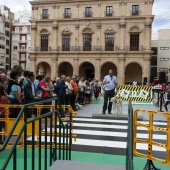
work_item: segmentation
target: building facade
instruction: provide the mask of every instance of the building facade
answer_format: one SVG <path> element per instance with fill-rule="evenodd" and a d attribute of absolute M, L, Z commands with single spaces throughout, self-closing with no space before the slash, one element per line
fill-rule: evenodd
<path fill-rule="evenodd" d="M 8 7 L 1 5 L 0 6 L 0 13 L 3 17 L 3 21 L 5 25 L 4 29 L 5 31 L 5 48 L 4 46 L 5 54 L 3 60 L 4 69 L 7 71 L 10 70 L 10 66 L 11 62 L 10 64 L 11 50 L 11 35 L 12 31 L 11 31 L 13 19 L 14 19 L 14 15 L 10 10 Z"/>
<path fill-rule="evenodd" d="M 30 16 L 30 12 L 28 11 L 21 11 L 16 13 L 15 14 L 15 19 L 12 26 L 12 35 L 11 54 L 11 68 L 16 65 L 20 65 L 24 70 L 30 70 L 30 59 L 29 54 L 31 46 L 31 23 L 29 22 Z"/>
<path fill-rule="evenodd" d="M 153 76 L 157 78 L 159 78 L 159 73 L 161 72 L 165 72 L 166 79 L 169 83 L 170 81 L 170 29 L 162 29 L 158 31 L 158 36 L 157 40 L 152 40 L 152 49 L 154 52 L 151 59 L 151 63 L 154 63 L 152 64 L 151 65 L 151 76 Z"/>
<path fill-rule="evenodd" d="M 1 14 L 0 15 L 0 69 L 5 69 L 6 61 L 5 59 L 6 53 L 5 49 L 6 43 L 5 28 L 5 16 Z"/>
<path fill-rule="evenodd" d="M 86 78 L 94 78 L 101 80 L 107 74 L 109 69 L 113 70 L 114 74 L 118 77 L 119 83 L 131 83 L 135 80 L 141 85 L 145 79 L 149 83 L 150 75 L 150 61 L 152 52 L 151 49 L 151 30 L 153 18 L 152 12 L 153 0 L 144 1 L 138 0 L 83 0 L 79 1 L 75 0 L 67 0 L 63 1 L 59 0 L 39 0 L 35 1 L 31 1 L 32 8 L 31 31 L 31 50 L 30 54 L 31 66 L 31 70 L 36 72 L 36 74 L 50 74 L 52 77 L 64 74 L 68 76 L 76 75 L 83 76 Z"/>

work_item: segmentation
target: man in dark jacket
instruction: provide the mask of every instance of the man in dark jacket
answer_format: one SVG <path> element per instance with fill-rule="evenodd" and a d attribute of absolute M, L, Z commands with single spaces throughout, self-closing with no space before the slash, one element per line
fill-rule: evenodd
<path fill-rule="evenodd" d="M 36 98 L 37 100 L 37 97 L 35 97 L 35 86 L 34 84 L 35 76 L 33 72 L 29 72 L 27 78 L 28 76 L 27 82 L 25 82 L 24 87 L 24 102 L 26 103 L 30 103 L 35 101 Z M 30 108 L 32 109 L 28 109 L 28 112 L 27 117 L 29 117 L 29 118 L 33 116 L 33 113 L 34 109 Z"/>
<path fill-rule="evenodd" d="M 66 76 L 64 74 L 63 76 L 62 74 L 61 79 L 59 83 L 59 96 L 60 104 L 63 105 L 65 104 L 66 90 L 68 88 L 65 83 Z"/>

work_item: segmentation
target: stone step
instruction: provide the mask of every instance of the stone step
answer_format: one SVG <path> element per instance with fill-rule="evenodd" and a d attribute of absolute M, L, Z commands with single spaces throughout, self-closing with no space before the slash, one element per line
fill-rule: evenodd
<path fill-rule="evenodd" d="M 106 164 L 92 163 L 84 162 L 68 161 L 58 160 L 53 163 L 53 165 L 48 169 L 51 170 L 57 170 L 55 169 L 62 170 L 125 170 L 125 166 L 117 165 L 110 165 Z"/>

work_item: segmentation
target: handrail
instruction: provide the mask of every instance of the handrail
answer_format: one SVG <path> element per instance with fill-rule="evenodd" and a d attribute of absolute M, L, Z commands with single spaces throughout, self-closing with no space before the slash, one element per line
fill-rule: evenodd
<path fill-rule="evenodd" d="M 34 157 L 35 157 L 34 153 L 35 153 L 34 149 L 36 148 L 35 139 L 35 132 L 36 134 L 38 133 L 33 131 L 35 131 L 35 123 L 38 122 L 39 124 L 38 141 L 39 155 L 41 155 L 41 147 L 44 145 L 45 153 L 44 163 L 45 170 L 49 164 L 48 165 L 47 160 L 49 157 L 47 159 L 47 145 L 50 146 L 50 165 L 52 165 L 52 157 L 55 161 L 57 159 L 61 159 L 71 160 L 71 155 L 72 133 L 72 115 L 70 111 L 70 119 L 65 123 L 63 123 L 62 119 L 62 115 L 60 111 L 62 111 L 61 105 L 60 105 L 57 97 L 49 99 L 35 102 L 26 104 L 23 106 L 12 127 L 4 143 L 0 149 L 2 152 L 5 148 L 21 117 L 23 112 L 24 112 L 24 121 L 22 126 L 17 136 L 5 161 L 1 170 L 5 170 L 13 154 L 13 166 L 15 170 L 17 166 L 16 157 L 16 150 L 18 142 L 22 135 L 23 133 L 24 145 L 24 170 L 27 170 L 27 125 L 32 123 L 32 170 L 36 169 L 35 168 L 34 165 L 35 162 Z M 40 104 L 46 102 L 53 101 L 51 100 L 55 100 L 55 110 L 33 118 L 31 119 L 27 119 L 27 108 L 36 104 Z M 45 132 L 43 136 L 45 137 L 45 143 L 46 144 L 42 144 L 41 133 L 42 133 L 41 128 L 41 121 L 44 117 L 45 119 Z M 50 131 L 48 135 L 50 138 L 50 144 L 47 144 L 47 127 L 48 129 L 47 118 L 51 117 L 50 118 Z M 41 169 L 42 160 L 39 157 L 39 169 Z M 58 134 L 56 133 L 58 128 L 59 128 L 59 132 Z M 59 146 L 59 151 L 57 151 L 57 147 L 55 146 Z M 59 157 L 55 155 L 59 152 Z M 63 148 L 62 150 L 63 154 L 62 155 L 61 152 L 61 148 Z M 54 128 L 54 132 L 53 134 L 52 128 Z M 61 132 L 61 128 L 63 128 L 63 132 Z M 59 138 L 59 143 L 57 140 L 58 136 Z M 57 111 L 57 109 L 59 105 L 59 109 Z M 54 121 L 54 124 L 52 124 L 52 121 Z M 51 116 L 54 115 L 54 118 Z M 52 139 L 53 136 L 53 141 Z M 53 153 L 52 151 L 53 148 Z"/>
<path fill-rule="evenodd" d="M 32 122 L 36 122 L 34 121 L 39 120 L 46 117 L 51 115 L 57 112 L 58 111 L 51 111 L 53 112 L 49 112 L 45 114 L 35 118 L 31 119 L 33 120 L 29 120 L 29 121 L 24 123 L 20 131 L 19 132 L 19 133 L 14 143 L 12 149 L 11 147 L 11 151 L 10 151 L 8 156 L 4 164 L 3 165 L 2 169 L 0 170 L 4 170 L 6 167 L 14 151 L 15 148 L 16 150 L 16 146 L 25 128 L 27 124 L 31 123 Z"/>
<path fill-rule="evenodd" d="M 52 98 L 45 100 L 37 101 L 32 103 L 26 104 L 23 106 L 18 115 L 14 124 L 13 125 L 12 129 L 11 130 L 6 138 L 6 139 L 3 144 L 1 148 L 0 147 L 0 152 L 4 150 L 6 147 L 10 139 L 10 138 L 12 135 L 21 117 L 21 116 L 23 113 L 26 107 L 29 106 L 37 104 L 41 104 L 45 102 L 43 101 L 48 102 L 55 100 L 55 101 L 59 98 L 55 97 L 53 98 Z"/>
<path fill-rule="evenodd" d="M 133 112 L 132 101 L 129 101 L 128 110 L 128 127 L 127 131 L 128 129 L 127 136 L 127 141 L 126 156 L 126 170 L 134 170 L 133 161 Z"/>

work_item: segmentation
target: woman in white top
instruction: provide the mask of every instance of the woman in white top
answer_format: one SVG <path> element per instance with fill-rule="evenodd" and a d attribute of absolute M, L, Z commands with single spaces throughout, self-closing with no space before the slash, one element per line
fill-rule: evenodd
<path fill-rule="evenodd" d="M 79 85 L 79 100 L 80 104 L 84 104 L 85 94 L 86 82 L 85 84 L 84 77 L 82 77 L 79 82 L 78 87 Z"/>
<path fill-rule="evenodd" d="M 71 96 L 73 89 L 70 83 L 70 79 L 71 81 L 70 77 L 66 77 L 66 82 L 65 83 L 68 88 L 66 90 L 66 94 L 65 105 L 70 105 Z M 68 110 L 68 109 L 65 109 L 67 114 Z"/>

